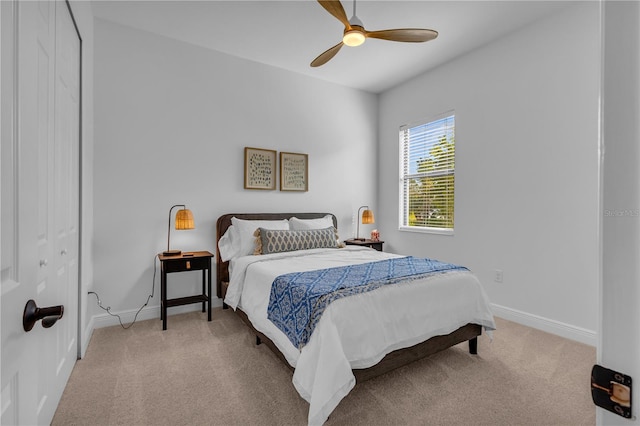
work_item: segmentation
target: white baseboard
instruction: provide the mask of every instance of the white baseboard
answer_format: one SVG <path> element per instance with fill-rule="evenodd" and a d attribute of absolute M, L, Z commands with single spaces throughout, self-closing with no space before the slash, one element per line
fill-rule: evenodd
<path fill-rule="evenodd" d="M 148 307 L 148 306 L 142 309 L 135 319 L 137 309 L 117 312 L 111 311 L 113 315 L 108 314 L 110 313 L 103 313 L 93 316 L 91 321 L 93 322 L 96 329 L 117 325 L 120 325 L 119 319 L 114 315 L 118 315 L 123 324 L 126 326 L 135 320 L 138 321 L 148 320 L 156 318 L 160 319 L 160 308 L 157 306 Z M 185 307 L 180 307 L 175 310 L 172 309 L 172 314 L 177 313 L 176 311 Z M 192 310 L 196 309 L 195 304 Z"/>
<path fill-rule="evenodd" d="M 595 347 L 597 346 L 597 335 L 595 331 L 589 330 L 521 311 L 494 304 L 492 304 L 493 311 L 496 316 L 524 325 Z M 92 316 L 85 330 L 85 337 L 82 351 L 83 357 L 94 329 L 112 326 L 120 324 L 117 317 L 105 313 Z M 160 319 L 160 306 L 144 307 L 139 313 L 136 321 L 155 319 Z M 193 304 L 184 306 L 172 307 L 169 312 L 169 316 L 183 313 L 196 311 L 200 309 L 200 304 Z M 126 326 L 134 320 L 137 309 L 113 313 L 119 315 Z M 211 302 L 213 307 L 219 307 L 223 304 L 219 298 Z"/>
<path fill-rule="evenodd" d="M 91 327 L 91 334 L 94 329 L 112 326 L 116 325 L 120 325 L 118 318 L 105 312 L 105 313 L 93 316 L 90 321 Z M 136 319 L 136 322 L 146 320 L 157 319 L 160 321 L 160 306 L 147 306 L 141 310 Z M 201 310 L 201 305 L 195 303 L 190 305 L 171 307 L 168 311 L 168 318 L 173 315 Z M 122 323 L 126 326 L 134 321 L 137 309 L 118 312 L 111 312 L 120 316 Z M 221 307 L 223 302 L 217 298 L 212 301 L 212 308 Z"/>
<path fill-rule="evenodd" d="M 493 313 L 498 317 L 553 334 L 595 347 L 597 346 L 597 333 L 592 330 L 585 329 L 525 312 L 494 304 L 492 304 Z"/>

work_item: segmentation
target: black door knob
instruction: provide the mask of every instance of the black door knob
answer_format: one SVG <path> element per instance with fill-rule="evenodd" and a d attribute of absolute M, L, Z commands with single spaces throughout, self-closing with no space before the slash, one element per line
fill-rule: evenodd
<path fill-rule="evenodd" d="M 26 332 L 30 331 L 38 320 L 42 320 L 42 324 L 44 328 L 49 328 L 55 324 L 63 316 L 64 310 L 64 305 L 53 306 L 44 308 L 38 308 L 34 300 L 29 300 L 26 305 L 23 315 L 23 327 Z"/>

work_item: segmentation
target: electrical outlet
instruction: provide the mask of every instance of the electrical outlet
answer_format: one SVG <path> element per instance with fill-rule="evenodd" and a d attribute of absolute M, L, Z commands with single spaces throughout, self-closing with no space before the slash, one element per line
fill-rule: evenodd
<path fill-rule="evenodd" d="M 503 271 L 499 269 L 496 269 L 494 272 L 494 281 L 500 283 L 504 282 L 503 281 Z"/>

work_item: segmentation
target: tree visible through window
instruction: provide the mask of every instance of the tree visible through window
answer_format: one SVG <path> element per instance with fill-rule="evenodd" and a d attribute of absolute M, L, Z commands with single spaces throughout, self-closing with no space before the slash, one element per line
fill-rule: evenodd
<path fill-rule="evenodd" d="M 400 227 L 406 229 L 442 230 L 453 231 L 454 225 L 455 137 L 455 115 L 451 114 L 443 118 L 423 124 L 401 127 L 400 132 L 400 196 L 401 210 Z"/>

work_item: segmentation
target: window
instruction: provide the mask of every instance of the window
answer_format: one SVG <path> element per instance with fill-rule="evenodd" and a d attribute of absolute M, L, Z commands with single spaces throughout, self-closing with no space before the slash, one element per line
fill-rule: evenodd
<path fill-rule="evenodd" d="M 454 227 L 455 124 L 455 114 L 449 113 L 437 120 L 417 125 L 404 125 L 400 129 L 400 229 L 452 234 Z"/>

